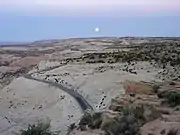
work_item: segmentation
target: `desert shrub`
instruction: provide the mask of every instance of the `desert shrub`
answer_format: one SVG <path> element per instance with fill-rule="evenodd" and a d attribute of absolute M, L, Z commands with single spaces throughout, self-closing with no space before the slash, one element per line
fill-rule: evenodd
<path fill-rule="evenodd" d="M 161 114 L 156 108 L 152 106 L 138 105 L 139 106 L 129 107 L 125 107 L 121 110 L 120 114 L 121 112 L 121 115 L 125 116 L 132 115 L 136 118 L 141 125 L 142 125 L 147 122 L 151 121 L 160 117 L 161 115 Z"/>
<path fill-rule="evenodd" d="M 124 116 L 132 115 L 139 121 L 144 122 L 145 120 L 144 113 L 145 111 L 143 106 L 138 106 L 134 107 L 125 107 L 121 110 L 121 114 Z"/>
<path fill-rule="evenodd" d="M 83 116 L 79 123 L 79 126 L 82 127 L 87 126 L 92 129 L 99 129 L 102 123 L 102 113 L 97 113 L 91 112 L 93 113 L 87 112 L 86 112 Z"/>
<path fill-rule="evenodd" d="M 137 118 L 139 118 L 139 115 L 143 115 L 144 110 L 143 106 L 130 107 L 126 106 L 121 110 L 121 114 L 124 116 L 131 115 L 133 115 Z"/>
<path fill-rule="evenodd" d="M 144 106 L 137 106 L 134 110 L 133 108 L 133 113 L 136 119 L 137 119 L 143 123 L 144 123 L 145 119 L 144 115 L 145 111 Z"/>
<path fill-rule="evenodd" d="M 159 98 L 165 98 L 165 97 L 168 92 L 166 91 L 161 91 L 157 92 L 158 99 Z"/>
<path fill-rule="evenodd" d="M 164 130 L 161 130 L 160 134 L 161 132 L 161 135 L 164 135 L 166 133 L 166 129 L 162 129 Z"/>
<path fill-rule="evenodd" d="M 71 131 L 76 128 L 76 127 L 75 123 L 72 123 L 69 127 L 70 132 Z"/>
<path fill-rule="evenodd" d="M 125 107 L 121 110 L 121 114 L 125 116 L 130 115 L 134 114 L 133 113 L 133 109 L 129 107 Z"/>
<path fill-rule="evenodd" d="M 53 134 L 50 130 L 51 125 L 50 127 L 50 121 L 46 121 L 48 122 L 40 122 L 37 124 L 29 125 L 27 129 L 24 129 L 19 132 L 21 133 L 17 135 L 53 135 Z"/>
<path fill-rule="evenodd" d="M 170 82 L 169 85 L 176 85 L 176 83 L 174 82 Z"/>
<path fill-rule="evenodd" d="M 177 135 L 178 131 L 177 129 L 170 129 L 168 133 L 166 134 L 169 135 Z"/>
<path fill-rule="evenodd" d="M 145 121 L 144 112 L 145 111 L 143 106 L 139 106 L 135 107 L 125 107 L 120 111 L 120 115 L 115 118 L 114 119 L 113 123 L 110 123 L 105 130 L 106 134 L 107 135 L 138 135 L 139 133 L 140 128 Z"/>
<path fill-rule="evenodd" d="M 115 122 L 110 124 L 105 130 L 106 135 L 137 135 L 139 133 L 140 127 L 138 120 L 136 119 L 134 115 L 127 115 L 125 116 L 120 117 L 115 118 Z"/>
<path fill-rule="evenodd" d="M 165 99 L 167 103 L 171 106 L 175 106 L 180 105 L 180 93 L 173 91 L 171 92 L 169 92 L 165 95 Z"/>
<path fill-rule="evenodd" d="M 97 63 L 105 63 L 105 61 L 103 60 L 97 60 Z"/>
<path fill-rule="evenodd" d="M 152 88 L 154 93 L 157 93 L 160 87 L 159 85 L 153 85 Z"/>

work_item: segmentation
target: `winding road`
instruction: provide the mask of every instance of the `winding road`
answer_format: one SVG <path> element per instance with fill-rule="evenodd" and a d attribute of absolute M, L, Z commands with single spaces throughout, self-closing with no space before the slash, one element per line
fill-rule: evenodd
<path fill-rule="evenodd" d="M 62 90 L 66 92 L 70 95 L 75 99 L 76 99 L 76 100 L 80 106 L 82 110 L 83 111 L 88 110 L 86 109 L 93 110 L 93 107 L 85 100 L 87 99 L 84 99 L 82 95 L 72 89 L 70 89 L 60 84 L 45 80 L 43 80 L 36 78 L 32 77 L 32 74 L 35 74 L 33 73 L 25 75 L 24 74 L 24 78 L 40 82 L 45 83 L 52 86 L 59 88 L 61 90 Z M 34 73 L 38 73 L 42 72 L 49 71 L 51 70 L 59 67 L 64 65 L 66 64 L 61 64 L 63 65 L 53 67 L 39 71 L 38 71 Z"/>

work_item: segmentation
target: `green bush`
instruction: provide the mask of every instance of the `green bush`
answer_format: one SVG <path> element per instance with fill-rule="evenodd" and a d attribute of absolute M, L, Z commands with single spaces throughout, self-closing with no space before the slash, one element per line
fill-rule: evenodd
<path fill-rule="evenodd" d="M 146 121 L 145 120 L 144 115 L 144 111 L 145 111 L 143 106 L 139 106 L 135 107 L 134 108 L 132 107 L 124 107 L 121 111 L 121 113 L 123 116 L 134 115 L 135 118 L 142 122 Z"/>
<path fill-rule="evenodd" d="M 40 122 L 37 124 L 29 125 L 27 129 L 23 130 L 21 130 L 19 135 L 53 135 L 53 134 L 50 130 L 51 125 L 50 127 L 50 121 L 47 122 Z"/>
<path fill-rule="evenodd" d="M 84 126 L 87 126 L 92 129 L 99 129 L 102 123 L 102 113 L 86 112 L 82 118 L 79 123 L 80 128 L 83 127 L 84 129 Z"/>
<path fill-rule="evenodd" d="M 119 116 L 115 117 L 113 121 L 107 125 L 106 124 L 106 128 L 102 129 L 106 132 L 106 135 L 139 135 L 139 131 L 141 126 L 147 122 L 151 121 L 152 120 L 156 119 L 160 117 L 159 113 L 154 107 L 150 106 L 139 105 L 137 106 L 127 106 L 123 108 L 120 112 Z"/>
<path fill-rule="evenodd" d="M 177 106 L 180 105 L 180 93 L 173 91 L 172 92 L 168 92 L 165 96 L 165 98 L 167 102 L 169 105 L 175 107 L 173 106 Z"/>
<path fill-rule="evenodd" d="M 115 118 L 115 122 L 109 125 L 105 130 L 106 135 L 135 135 L 139 134 L 140 126 L 138 121 L 135 117 L 134 115 L 128 115 L 124 116 Z"/>
<path fill-rule="evenodd" d="M 121 114 L 125 116 L 130 115 L 134 114 L 133 113 L 133 109 L 129 107 L 125 107 L 121 110 Z"/>
<path fill-rule="evenodd" d="M 135 107 L 124 107 L 121 111 L 119 116 L 115 118 L 114 119 L 113 123 L 110 123 L 105 130 L 106 134 L 107 135 L 138 135 L 139 133 L 140 128 L 142 124 L 143 124 L 145 120 L 144 115 L 144 107 L 142 106 L 139 106 Z"/>

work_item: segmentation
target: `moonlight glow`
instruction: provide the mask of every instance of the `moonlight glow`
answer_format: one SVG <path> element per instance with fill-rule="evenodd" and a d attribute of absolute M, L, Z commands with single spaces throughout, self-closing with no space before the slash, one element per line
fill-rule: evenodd
<path fill-rule="evenodd" d="M 95 32 L 99 32 L 100 30 L 98 27 L 94 29 Z"/>

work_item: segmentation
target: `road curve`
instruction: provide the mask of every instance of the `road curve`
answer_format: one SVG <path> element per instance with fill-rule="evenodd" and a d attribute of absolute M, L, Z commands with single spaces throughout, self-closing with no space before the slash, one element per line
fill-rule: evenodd
<path fill-rule="evenodd" d="M 24 78 L 40 82 L 45 83 L 52 86 L 56 87 L 66 92 L 73 97 L 75 98 L 73 99 L 76 99 L 82 110 L 83 111 L 87 110 L 88 109 L 93 110 L 93 107 L 85 100 L 87 99 L 84 99 L 82 95 L 72 89 L 70 89 L 66 87 L 63 86 L 63 85 L 49 81 L 45 80 L 43 80 L 36 78 L 32 77 L 32 74 L 26 74 L 28 75 L 24 75 Z M 46 71 L 50 70 L 52 69 L 46 69 Z"/>

